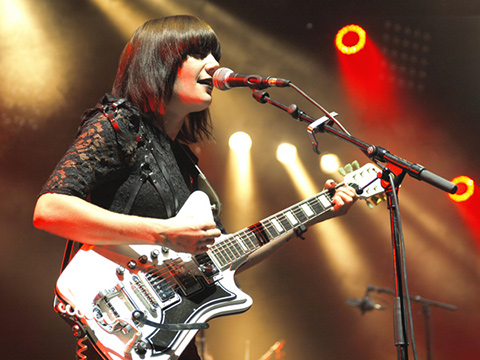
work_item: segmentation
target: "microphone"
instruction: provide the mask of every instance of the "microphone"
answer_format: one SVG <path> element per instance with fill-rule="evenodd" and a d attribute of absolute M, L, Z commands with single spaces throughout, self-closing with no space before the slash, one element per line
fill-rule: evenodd
<path fill-rule="evenodd" d="M 288 87 L 291 81 L 279 78 L 269 77 L 264 77 L 257 75 L 248 75 L 234 72 L 228 68 L 218 68 L 213 75 L 213 85 L 218 89 L 224 91 L 236 87 L 248 87 L 254 89 L 264 89 L 270 87 Z"/>
<path fill-rule="evenodd" d="M 362 314 L 362 315 L 366 313 L 364 312 L 375 310 L 384 310 L 387 308 L 379 304 L 377 304 L 367 296 L 365 296 L 361 299 L 354 299 L 350 298 L 346 300 L 346 304 L 352 306 L 357 307 L 361 310 Z"/>

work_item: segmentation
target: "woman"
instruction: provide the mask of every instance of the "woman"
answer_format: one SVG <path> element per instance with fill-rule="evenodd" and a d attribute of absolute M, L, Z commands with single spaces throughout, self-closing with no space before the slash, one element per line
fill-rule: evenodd
<path fill-rule="evenodd" d="M 219 221 L 202 221 L 189 216 L 175 216 L 192 191 L 198 188 L 199 175 L 195 157 L 185 145 L 211 137 L 208 108 L 212 100 L 212 76 L 219 66 L 221 51 L 219 40 L 208 24 L 192 16 L 175 16 L 148 21 L 136 31 L 122 53 L 112 92 L 104 97 L 95 108 L 86 111 L 78 134 L 73 144 L 59 163 L 42 191 L 35 208 L 34 225 L 38 228 L 83 244 L 102 245 L 127 244 L 157 244 L 177 251 L 196 254 L 205 252 L 221 233 Z M 335 210 L 328 217 L 343 214 L 356 199 L 352 188 L 343 188 L 334 195 Z M 285 242 L 286 238 L 268 247 L 255 259 L 249 259 L 249 264 L 258 261 Z M 182 354 L 181 359 L 199 359 L 192 343 Z M 334 182 L 328 182 L 326 187 L 334 187 Z"/>

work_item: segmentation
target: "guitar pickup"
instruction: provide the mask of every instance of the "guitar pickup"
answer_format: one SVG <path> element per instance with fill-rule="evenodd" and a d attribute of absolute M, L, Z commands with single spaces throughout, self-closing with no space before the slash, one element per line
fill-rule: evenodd
<path fill-rule="evenodd" d="M 203 288 L 193 273 L 186 267 L 184 261 L 180 258 L 173 260 L 169 260 L 164 262 L 169 271 L 169 273 L 173 278 L 185 296 L 189 296 L 199 291 Z"/>
<path fill-rule="evenodd" d="M 166 280 L 155 270 L 144 274 L 143 278 L 145 279 L 146 283 L 148 283 L 160 300 L 158 306 L 162 309 L 180 300 L 177 294 Z"/>

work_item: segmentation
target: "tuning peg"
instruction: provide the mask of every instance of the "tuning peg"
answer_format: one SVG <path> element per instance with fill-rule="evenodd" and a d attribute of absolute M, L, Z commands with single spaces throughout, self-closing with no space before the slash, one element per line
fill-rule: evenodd
<path fill-rule="evenodd" d="M 353 172 L 353 168 L 351 164 L 346 164 L 345 167 L 344 166 L 346 172 L 349 173 Z"/>
<path fill-rule="evenodd" d="M 346 172 L 344 168 L 342 167 L 341 166 L 338 170 L 339 173 L 343 176 L 347 175 L 346 174 Z"/>
<path fill-rule="evenodd" d="M 360 165 L 357 160 L 355 160 L 351 163 L 353 170 L 357 170 L 360 169 Z"/>
<path fill-rule="evenodd" d="M 386 199 L 385 196 L 381 195 L 375 195 L 370 198 L 366 200 L 367 206 L 371 209 L 372 209 L 383 201 L 387 200 Z"/>

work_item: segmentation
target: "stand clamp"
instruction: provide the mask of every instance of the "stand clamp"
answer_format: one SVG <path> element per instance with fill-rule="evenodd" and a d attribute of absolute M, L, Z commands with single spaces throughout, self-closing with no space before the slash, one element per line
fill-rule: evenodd
<path fill-rule="evenodd" d="M 308 126 L 307 131 L 311 139 L 312 143 L 313 150 L 316 154 L 320 155 L 320 151 L 318 149 L 318 143 L 314 134 L 320 131 L 323 132 L 324 130 L 324 125 L 329 121 L 331 121 L 331 118 L 327 116 L 323 116 L 312 123 Z M 330 112 L 330 116 L 334 117 L 338 115 L 338 113 L 334 112 Z"/>

